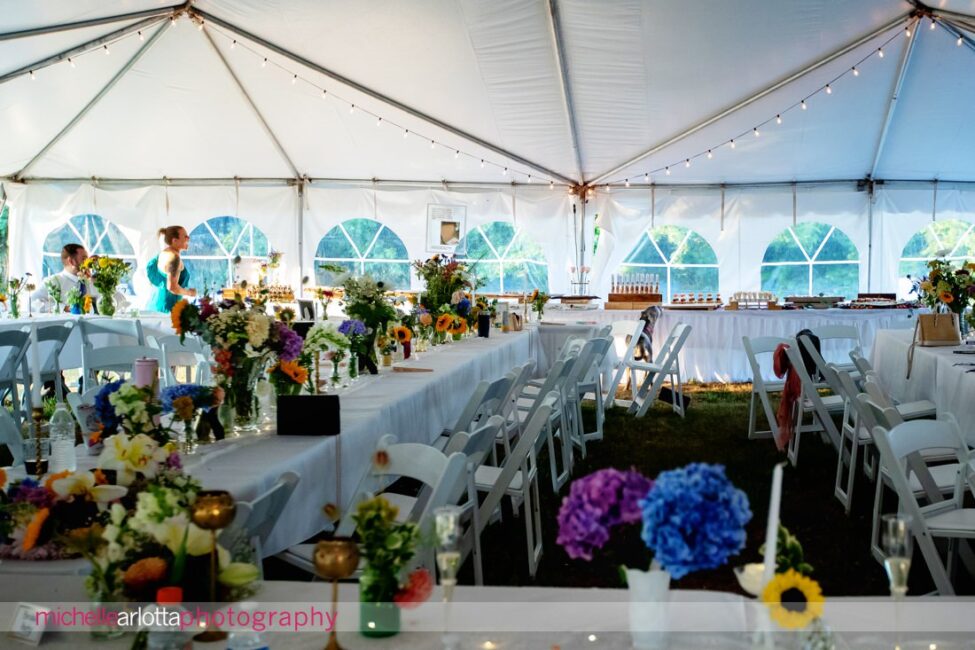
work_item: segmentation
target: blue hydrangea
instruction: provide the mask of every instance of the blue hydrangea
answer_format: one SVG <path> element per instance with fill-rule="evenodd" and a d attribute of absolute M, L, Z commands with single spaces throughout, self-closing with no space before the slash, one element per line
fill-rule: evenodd
<path fill-rule="evenodd" d="M 697 570 L 718 568 L 743 549 L 746 541 L 745 526 L 752 516 L 747 496 L 727 479 L 724 466 L 694 463 L 680 469 L 663 472 L 657 477 L 653 487 L 640 503 L 643 513 L 642 539 L 654 554 L 654 558 L 677 580 Z"/>
<path fill-rule="evenodd" d="M 95 397 L 94 403 L 95 411 L 99 421 L 106 430 L 116 430 L 121 421 L 116 414 L 114 406 L 109 402 L 109 397 L 120 389 L 124 382 L 123 380 L 118 380 L 104 385 Z"/>
<path fill-rule="evenodd" d="M 193 401 L 194 405 L 198 407 L 202 406 L 202 399 L 208 395 L 210 390 L 197 384 L 176 384 L 178 385 L 168 386 L 162 389 L 161 396 L 163 411 L 168 413 L 173 411 L 173 401 L 180 397 L 190 397 Z"/>

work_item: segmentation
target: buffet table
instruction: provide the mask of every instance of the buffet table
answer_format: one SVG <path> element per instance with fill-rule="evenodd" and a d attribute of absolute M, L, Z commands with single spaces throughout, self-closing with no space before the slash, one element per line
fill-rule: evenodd
<path fill-rule="evenodd" d="M 907 378 L 908 351 L 913 338 L 913 331 L 879 331 L 873 351 L 872 362 L 885 389 L 898 401 L 930 400 L 936 404 L 938 413 L 951 413 L 957 420 L 970 445 L 975 445 L 975 373 L 969 372 L 975 365 L 975 355 L 954 354 L 956 350 L 975 349 L 975 346 L 959 347 L 915 347 L 911 376 Z"/>
<path fill-rule="evenodd" d="M 759 337 L 763 336 L 794 337 L 799 331 L 829 325 L 857 325 L 864 354 L 869 358 L 878 329 L 914 329 L 914 310 L 895 309 L 885 310 L 814 309 L 769 311 L 764 310 L 716 311 L 664 310 L 655 327 L 654 346 L 655 353 L 677 323 L 689 324 L 692 329 L 680 357 L 684 379 L 705 382 L 749 382 L 753 377 L 742 344 L 742 336 Z M 614 310 L 548 309 L 545 313 L 545 320 L 597 327 L 620 320 L 638 320 L 640 311 Z M 847 346 L 826 344 L 823 351 L 828 361 L 849 362 Z M 774 378 L 769 368 L 766 379 Z"/>
<path fill-rule="evenodd" d="M 520 649 L 631 648 L 628 591 L 621 589 L 577 589 L 522 587 L 462 587 L 457 587 L 449 616 L 456 649 Z M 886 647 L 941 649 L 969 647 L 975 621 L 967 613 L 975 602 L 972 598 L 909 598 L 898 605 L 886 598 L 827 598 L 823 620 L 834 635 L 835 648 Z M 666 605 L 650 604 L 667 610 L 657 621 L 669 632 L 662 648 L 712 648 L 801 647 L 795 634 L 778 632 L 774 644 L 762 642 L 755 632 L 768 626 L 765 607 L 753 599 L 730 593 L 673 590 Z M 262 634 L 265 644 L 272 648 L 319 649 L 325 643 L 327 620 L 320 614 L 321 622 L 294 629 L 294 623 L 281 624 L 281 612 L 292 612 L 289 621 L 297 620 L 299 612 L 329 612 L 330 587 L 322 582 L 265 582 L 249 612 L 278 612 L 274 625 Z M 358 584 L 340 584 L 336 626 L 341 645 L 348 648 L 445 648 L 441 638 L 445 611 L 437 588 L 429 602 L 402 613 L 402 633 L 386 639 L 366 639 L 356 632 L 359 625 Z M 7 593 L 0 605 L 0 619 L 12 622 L 18 601 L 64 607 L 73 603 L 88 607 L 80 578 L 55 577 L 18 586 L 17 594 Z M 95 643 L 86 632 L 49 631 L 42 642 L 45 648 L 93 647 L 129 648 L 133 636 Z M 239 613 L 240 604 L 231 605 Z"/>

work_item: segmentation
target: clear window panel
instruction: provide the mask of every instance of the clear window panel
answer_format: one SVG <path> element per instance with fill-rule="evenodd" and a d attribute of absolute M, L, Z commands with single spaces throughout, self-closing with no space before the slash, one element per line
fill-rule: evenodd
<path fill-rule="evenodd" d="M 342 225 L 345 229 L 349 237 L 359 250 L 360 254 L 364 254 L 378 231 L 383 225 L 372 219 L 357 218 L 344 221 Z"/>
<path fill-rule="evenodd" d="M 717 258 L 713 249 L 703 237 L 696 233 L 691 233 L 684 247 L 673 256 L 672 255 L 671 264 L 717 264 Z"/>
<path fill-rule="evenodd" d="M 346 259 L 357 259 L 355 251 L 342 229 L 337 226 L 329 230 L 324 237 L 320 240 L 316 253 L 316 257 Z"/>
<path fill-rule="evenodd" d="M 315 258 L 315 280 L 317 285 L 324 286 L 336 286 L 339 274 L 323 269 L 322 265 L 326 264 L 338 266 L 345 268 L 347 272 L 355 274 L 359 272 L 359 264 L 353 261 L 331 260 Z"/>
<path fill-rule="evenodd" d="M 640 238 L 638 243 L 626 258 L 624 263 L 643 264 L 664 264 L 665 261 L 651 241 L 648 234 L 644 233 Z"/>
<path fill-rule="evenodd" d="M 515 229 L 510 223 L 498 221 L 495 221 L 481 227 L 481 229 L 489 241 L 493 244 L 499 255 L 504 255 L 504 251 L 515 236 Z"/>
<path fill-rule="evenodd" d="M 671 267 L 671 293 L 710 293 L 716 295 L 719 289 L 717 268 L 688 267 Z"/>
<path fill-rule="evenodd" d="M 798 245 L 793 238 L 789 229 L 786 229 L 773 239 L 768 246 L 765 252 L 763 259 L 763 263 L 771 263 L 793 261 L 805 261 L 806 259 Z"/>
<path fill-rule="evenodd" d="M 857 248 L 851 239 L 844 233 L 837 228 L 824 245 L 818 256 L 816 257 L 816 261 L 855 261 L 859 259 Z"/>
<path fill-rule="evenodd" d="M 859 264 L 843 264 L 831 265 L 813 264 L 813 295 L 841 296 L 847 299 L 856 298 L 859 290 Z"/>
<path fill-rule="evenodd" d="M 229 286 L 230 278 L 229 259 L 194 259 L 183 257 L 184 266 L 189 273 L 189 286 L 198 289 L 202 294 L 205 290 L 212 294 L 217 294 L 224 288 Z"/>
<path fill-rule="evenodd" d="M 385 282 L 387 290 L 402 289 L 408 289 L 410 285 L 410 265 L 406 262 L 365 262 L 363 266 L 365 274 L 370 275 L 375 280 Z"/>
<path fill-rule="evenodd" d="M 655 241 L 666 260 L 670 261 L 680 245 L 688 234 L 688 229 L 683 227 L 671 225 L 656 227 L 650 231 L 650 237 Z"/>
<path fill-rule="evenodd" d="M 367 257 L 372 259 L 395 260 L 408 260 L 409 256 L 405 245 L 402 241 L 393 231 L 388 228 L 384 228 L 380 233 L 373 247 L 369 252 Z"/>
<path fill-rule="evenodd" d="M 812 258 L 819 247 L 830 232 L 831 226 L 827 224 L 819 222 L 802 222 L 793 227 L 796 236 L 809 256 Z"/>
<path fill-rule="evenodd" d="M 763 265 L 761 269 L 761 290 L 771 292 L 780 298 L 793 295 L 802 296 L 809 295 L 809 264 L 774 266 Z"/>

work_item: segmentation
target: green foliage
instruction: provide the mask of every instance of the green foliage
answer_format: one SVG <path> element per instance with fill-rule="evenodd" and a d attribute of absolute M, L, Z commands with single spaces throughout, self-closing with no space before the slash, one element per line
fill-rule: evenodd
<path fill-rule="evenodd" d="M 814 570 L 812 566 L 805 562 L 803 547 L 797 538 L 784 526 L 780 524 L 777 533 L 776 558 L 776 568 L 775 573 L 782 573 L 791 569 L 803 575 L 810 576 Z M 765 548 L 764 543 L 759 549 L 759 554 L 764 554 Z"/>
<path fill-rule="evenodd" d="M 397 508 L 380 496 L 360 503 L 353 517 L 360 540 L 360 554 L 366 563 L 360 581 L 363 599 L 368 602 L 391 602 L 399 588 L 400 574 L 414 556 L 420 535 L 418 527 L 412 523 L 396 523 Z"/>

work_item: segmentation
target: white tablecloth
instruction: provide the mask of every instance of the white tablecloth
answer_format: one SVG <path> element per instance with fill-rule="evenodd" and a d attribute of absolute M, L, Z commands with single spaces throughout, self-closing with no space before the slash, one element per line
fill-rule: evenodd
<path fill-rule="evenodd" d="M 451 629 L 457 636 L 458 649 L 503 648 L 507 650 L 631 648 L 629 593 L 623 589 L 581 589 L 522 587 L 462 587 L 457 587 L 450 613 Z M 975 621 L 967 615 L 975 601 L 970 598 L 909 598 L 897 605 L 888 598 L 837 598 L 827 595 L 823 620 L 833 633 L 836 648 L 892 648 L 898 641 L 903 649 L 969 648 Z M 778 633 L 774 644 L 766 645 L 752 634 L 768 625 L 764 604 L 732 593 L 673 590 L 668 593 L 668 602 L 648 605 L 654 612 L 667 608 L 659 621 L 671 632 L 661 648 L 708 648 L 801 647 L 796 634 Z M 262 612 L 265 625 L 270 611 L 295 613 L 286 623 L 277 613 L 273 631 L 264 631 L 262 640 L 273 649 L 320 649 L 325 641 L 325 613 L 330 611 L 330 586 L 320 582 L 266 582 L 258 593 L 254 611 Z M 366 639 L 357 633 L 360 617 L 357 584 L 340 584 L 336 624 L 341 645 L 350 648 L 428 649 L 445 647 L 440 639 L 445 615 L 438 588 L 426 604 L 402 612 L 401 634 L 385 639 Z M 0 585 L 6 596 L 0 603 L 0 618 L 12 622 L 18 600 L 67 610 L 71 602 L 87 608 L 81 578 L 53 577 L 19 584 L 16 593 Z M 131 646 L 132 636 L 96 643 L 86 634 L 46 633 L 43 648 L 95 647 L 124 648 Z M 317 611 L 321 622 L 304 625 L 299 632 L 290 631 L 297 613 Z M 224 622 L 224 630 L 237 626 Z M 240 604 L 230 605 L 238 613 Z"/>
<path fill-rule="evenodd" d="M 755 310 L 720 311 L 665 310 L 655 326 L 654 347 L 655 354 L 676 323 L 687 323 L 692 329 L 680 357 L 684 378 L 705 382 L 738 382 L 751 381 L 752 373 L 742 346 L 742 336 L 757 337 L 765 336 L 794 337 L 799 331 L 829 325 L 857 325 L 864 354 L 869 358 L 877 331 L 881 329 L 905 329 L 914 327 L 914 313 L 910 310 L 784 310 L 771 312 Z M 603 325 L 619 320 L 637 320 L 641 312 L 625 310 L 551 310 L 545 311 L 545 319 L 570 323 L 587 322 Z M 849 362 L 847 347 L 825 343 L 823 351 L 828 361 Z M 769 367 L 765 373 L 767 380 L 774 377 Z"/>
<path fill-rule="evenodd" d="M 975 373 L 967 372 L 975 366 L 955 364 L 975 364 L 975 355 L 954 354 L 955 350 L 971 349 L 975 347 L 915 347 L 911 376 L 907 379 L 907 365 L 908 351 L 914 332 L 902 331 L 880 331 L 877 336 L 872 358 L 872 362 L 884 386 L 894 399 L 901 401 L 929 400 L 935 403 L 939 413 L 948 412 L 956 418 L 970 445 L 975 446 Z"/>
<path fill-rule="evenodd" d="M 186 464 L 188 471 L 203 482 L 204 487 L 230 490 L 237 499 L 249 500 L 271 487 L 283 472 L 292 471 L 300 474 L 301 480 L 264 548 L 267 554 L 277 553 L 318 533 L 328 522 L 322 511 L 324 505 L 336 502 L 336 447 L 340 444 L 342 500 L 351 499 L 361 477 L 367 469 L 379 438 L 386 434 L 395 434 L 401 442 L 432 442 L 445 427 L 452 427 L 479 380 L 498 378 L 533 356 L 538 330 L 530 329 L 522 332 L 503 334 L 493 332 L 490 339 L 471 339 L 435 348 L 407 364 L 435 370 L 428 373 L 398 373 L 386 369 L 378 376 L 366 377 L 340 396 L 342 433 L 336 437 L 316 437 L 263 435 L 221 442 L 206 449 L 203 458 L 188 457 Z"/>

